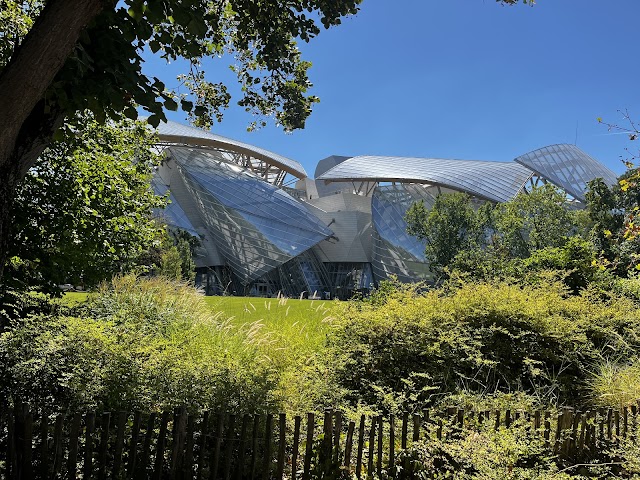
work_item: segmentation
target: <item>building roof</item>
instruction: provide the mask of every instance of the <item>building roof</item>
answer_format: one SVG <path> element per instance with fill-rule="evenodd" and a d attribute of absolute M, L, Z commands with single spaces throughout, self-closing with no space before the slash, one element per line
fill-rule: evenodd
<path fill-rule="evenodd" d="M 617 178 L 615 173 L 584 152 L 574 145 L 566 144 L 557 144 L 538 149 L 516 158 L 515 162 L 520 163 L 563 189 L 579 201 L 584 202 L 588 182 L 596 178 L 601 178 L 609 185 L 616 184 Z"/>
<path fill-rule="evenodd" d="M 520 192 L 524 185 L 532 177 L 532 170 L 513 162 L 497 162 L 424 158 L 370 156 L 359 156 L 345 160 L 322 174 L 319 178 L 327 182 L 340 181 L 359 181 L 421 183 L 441 186 L 468 192 L 473 195 L 493 201 L 500 202 L 508 201 Z"/>
<path fill-rule="evenodd" d="M 161 141 L 169 143 L 206 146 L 223 149 L 251 156 L 278 167 L 290 174 L 298 178 L 306 178 L 307 174 L 304 168 L 299 162 L 261 148 L 202 130 L 198 128 L 183 125 L 174 121 L 169 121 L 159 125 L 157 129 Z"/>

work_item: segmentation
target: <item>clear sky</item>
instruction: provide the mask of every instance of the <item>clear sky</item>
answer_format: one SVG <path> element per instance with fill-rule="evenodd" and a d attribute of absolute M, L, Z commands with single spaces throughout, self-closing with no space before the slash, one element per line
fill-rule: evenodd
<path fill-rule="evenodd" d="M 245 129 L 252 118 L 238 107 L 231 107 L 213 132 L 262 147 L 300 161 L 312 177 L 317 161 L 330 155 L 387 155 L 507 161 L 534 149 L 556 143 L 574 143 L 620 174 L 624 169 L 620 161 L 626 147 L 634 147 L 624 135 L 612 135 L 595 120 L 599 117 L 612 122 L 623 121 L 617 110 L 626 109 L 640 121 L 640 63 L 636 54 L 639 39 L 640 0 L 539 0 L 535 6 L 504 7 L 491 0 L 364 0 L 360 13 L 303 46 L 304 57 L 314 63 L 309 73 L 314 84 L 313 93 L 321 98 L 304 130 L 288 134 L 272 125 L 250 134 Z M 180 70 L 150 59 L 147 73 L 163 77 L 169 86 L 177 83 L 167 78 Z M 206 64 L 207 78 L 233 81 L 233 77 L 216 64 Z M 169 112 L 168 118 L 186 123 L 181 113 Z"/>

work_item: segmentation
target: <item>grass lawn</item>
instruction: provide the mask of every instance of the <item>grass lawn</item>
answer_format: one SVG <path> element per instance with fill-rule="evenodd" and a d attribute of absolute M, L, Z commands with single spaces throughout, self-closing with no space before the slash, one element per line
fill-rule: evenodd
<path fill-rule="evenodd" d="M 321 348 L 332 319 L 333 302 L 329 301 L 289 299 L 242 297 L 221 297 L 211 296 L 204 299 L 214 312 L 221 312 L 221 318 L 228 319 L 232 325 L 242 328 L 254 328 L 267 335 L 275 346 L 296 352 L 305 356 L 316 352 Z"/>
<path fill-rule="evenodd" d="M 215 313 L 219 312 L 219 318 L 228 322 L 235 327 L 242 328 L 247 328 L 268 338 L 269 345 L 274 348 L 290 350 L 296 356 L 300 355 L 305 356 L 318 352 L 321 348 L 332 318 L 331 313 L 335 303 L 328 301 L 224 296 L 209 296 L 204 298 L 206 305 Z M 61 298 L 63 303 L 70 305 L 86 300 L 88 294 L 84 292 L 68 292 Z"/>

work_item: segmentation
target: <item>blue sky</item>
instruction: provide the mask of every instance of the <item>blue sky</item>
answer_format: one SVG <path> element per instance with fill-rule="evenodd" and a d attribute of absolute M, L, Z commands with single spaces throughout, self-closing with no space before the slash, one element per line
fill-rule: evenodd
<path fill-rule="evenodd" d="M 599 117 L 614 122 L 623 121 L 617 110 L 626 109 L 640 120 L 640 67 L 635 50 L 639 40 L 640 0 L 539 0 L 535 6 L 504 7 L 491 0 L 364 0 L 360 13 L 302 46 L 305 58 L 314 64 L 309 73 L 314 84 L 313 93 L 321 98 L 304 130 L 288 134 L 272 125 L 250 134 L 245 129 L 252 118 L 238 107 L 228 109 L 223 122 L 211 129 L 216 133 L 266 148 L 301 162 L 312 177 L 317 161 L 330 155 L 389 155 L 507 161 L 534 149 L 554 143 L 574 143 L 578 146 L 620 174 L 624 169 L 620 161 L 626 147 L 633 147 L 624 135 L 612 135 L 595 120 Z M 168 86 L 177 83 L 166 77 L 180 71 L 149 59 L 147 73 L 164 77 Z M 220 64 L 206 64 L 207 76 L 213 81 L 234 79 Z M 184 121 L 182 114 L 169 112 L 172 120 Z"/>

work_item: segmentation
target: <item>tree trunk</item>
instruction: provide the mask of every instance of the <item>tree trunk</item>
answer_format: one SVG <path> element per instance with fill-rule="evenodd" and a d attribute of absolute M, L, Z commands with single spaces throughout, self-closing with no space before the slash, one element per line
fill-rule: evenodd
<path fill-rule="evenodd" d="M 81 33 L 86 27 L 104 8 L 104 0 L 50 0 L 19 47 L 15 51 L 7 65 L 0 74 L 0 91 L 4 97 L 0 111 L 0 168 L 16 158 L 13 153 L 17 146 L 17 140 L 24 125 L 36 106 L 44 97 L 45 93 L 73 50 Z"/>
<path fill-rule="evenodd" d="M 63 112 L 55 106 L 45 104 L 45 93 L 73 50 L 82 31 L 108 4 L 107 0 L 50 0 L 9 62 L 0 73 L 0 90 L 3 100 L 0 104 L 0 282 L 6 260 L 11 223 L 11 206 L 17 185 L 50 141 L 54 132 L 63 122 Z"/>

